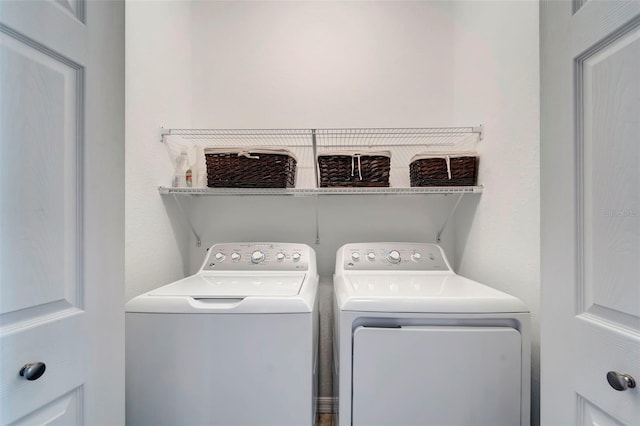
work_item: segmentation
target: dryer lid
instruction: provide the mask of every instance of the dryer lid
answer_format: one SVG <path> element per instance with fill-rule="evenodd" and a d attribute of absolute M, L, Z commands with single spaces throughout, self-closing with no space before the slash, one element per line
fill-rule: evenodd
<path fill-rule="evenodd" d="M 340 309 L 350 311 L 401 312 L 436 313 L 471 313 L 528 312 L 526 306 L 517 298 L 495 289 L 455 274 L 360 274 L 345 274 L 344 279 L 336 280 L 335 287 Z"/>
<path fill-rule="evenodd" d="M 182 296 L 194 298 L 222 298 L 273 297 L 289 297 L 298 295 L 305 279 L 306 273 L 297 273 L 277 275 L 253 274 L 211 274 L 201 273 L 150 291 L 147 295 L 154 296 Z"/>

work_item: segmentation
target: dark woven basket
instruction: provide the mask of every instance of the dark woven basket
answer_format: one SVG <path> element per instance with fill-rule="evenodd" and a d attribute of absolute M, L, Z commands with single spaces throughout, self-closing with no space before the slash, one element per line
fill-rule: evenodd
<path fill-rule="evenodd" d="M 318 163 L 320 178 L 320 187 L 389 187 L 390 160 L 390 154 L 385 155 L 363 154 L 354 153 L 353 155 L 345 154 L 323 154 L 318 156 Z"/>
<path fill-rule="evenodd" d="M 247 150 L 241 151 L 247 155 L 239 154 L 240 150 L 233 150 L 229 152 L 220 152 L 216 149 L 209 152 L 205 151 L 207 174 L 207 186 L 215 188 L 290 188 L 295 187 L 296 169 L 296 160 L 292 155 L 284 153 L 266 153 L 259 150 Z"/>
<path fill-rule="evenodd" d="M 449 175 L 446 159 L 446 154 L 441 157 L 437 157 L 417 159 L 410 163 L 410 183 L 412 187 L 447 186 L 475 186 L 477 183 L 478 167 L 478 156 L 449 156 L 449 166 L 451 177 Z"/>

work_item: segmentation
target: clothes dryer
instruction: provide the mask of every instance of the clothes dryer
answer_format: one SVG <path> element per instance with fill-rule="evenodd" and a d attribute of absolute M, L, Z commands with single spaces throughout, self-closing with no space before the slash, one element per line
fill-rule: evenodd
<path fill-rule="evenodd" d="M 250 425 L 297 426 L 314 424 L 317 381 L 318 306 L 316 295 L 318 283 L 315 252 L 304 244 L 274 243 L 227 243 L 212 245 L 201 269 L 197 274 L 138 296 L 126 304 L 126 413 L 128 425 Z"/>
<path fill-rule="evenodd" d="M 334 315 L 334 391 L 339 400 L 339 411 L 334 423 L 339 425 L 370 426 L 428 425 L 451 426 L 528 426 L 530 414 L 530 315 L 524 304 L 514 297 L 454 273 L 440 247 L 432 244 L 406 243 L 361 243 L 345 245 L 337 251 L 334 281 L 335 298 Z"/>

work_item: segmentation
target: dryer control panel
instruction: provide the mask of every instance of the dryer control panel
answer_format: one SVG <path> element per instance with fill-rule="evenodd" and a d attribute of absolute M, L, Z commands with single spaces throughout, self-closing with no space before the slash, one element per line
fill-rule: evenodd
<path fill-rule="evenodd" d="M 212 245 L 209 250 L 201 271 L 308 271 L 310 261 L 314 261 L 311 248 L 305 244 L 285 243 L 225 243 Z"/>
<path fill-rule="evenodd" d="M 345 271 L 352 270 L 362 270 L 366 271 L 377 270 L 410 271 L 452 271 L 440 246 L 434 244 L 418 243 L 391 243 L 361 243 L 347 244 L 339 249 L 336 265 L 336 273 L 341 269 Z"/>

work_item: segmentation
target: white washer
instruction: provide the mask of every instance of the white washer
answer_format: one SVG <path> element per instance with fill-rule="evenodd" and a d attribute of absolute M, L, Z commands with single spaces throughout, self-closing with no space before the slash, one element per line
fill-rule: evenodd
<path fill-rule="evenodd" d="M 307 245 L 288 243 L 228 243 L 211 246 L 201 270 L 194 275 L 136 297 L 126 304 L 126 412 L 128 425 L 225 425 L 288 425 L 297 426 L 314 424 L 317 380 L 318 305 L 316 296 L 318 283 L 315 252 Z"/>
<path fill-rule="evenodd" d="M 440 247 L 433 244 L 407 243 L 360 243 L 345 245 L 337 251 L 334 281 L 335 298 L 334 317 L 334 391 L 339 400 L 339 411 L 335 424 L 361 426 L 398 426 L 421 425 L 456 426 L 499 426 L 530 425 L 530 315 L 524 304 L 514 297 L 455 274 Z"/>

